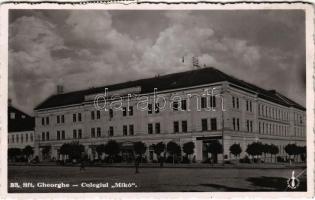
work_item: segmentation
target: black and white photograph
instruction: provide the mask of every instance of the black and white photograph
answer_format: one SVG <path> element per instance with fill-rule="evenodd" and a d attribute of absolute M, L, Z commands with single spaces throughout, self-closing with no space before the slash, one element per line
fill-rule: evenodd
<path fill-rule="evenodd" d="M 309 66 L 308 62 L 307 39 L 307 5 L 293 4 L 290 8 L 256 9 L 233 9 L 211 9 L 211 5 L 206 4 L 200 9 L 167 9 L 152 5 L 153 9 L 118 9 L 92 9 L 87 6 L 83 9 L 55 7 L 51 8 L 8 9 L 8 51 L 6 112 L 7 124 L 6 149 L 2 150 L 7 156 L 7 190 L 8 194 L 21 193 L 104 193 L 185 192 L 189 193 L 208 192 L 214 193 L 253 192 L 308 192 L 314 189 L 309 184 L 313 177 L 309 173 L 309 157 L 315 154 L 307 149 L 314 143 L 308 142 L 313 133 L 309 121 L 307 98 L 314 95 L 307 92 L 313 88 L 307 84 Z"/>

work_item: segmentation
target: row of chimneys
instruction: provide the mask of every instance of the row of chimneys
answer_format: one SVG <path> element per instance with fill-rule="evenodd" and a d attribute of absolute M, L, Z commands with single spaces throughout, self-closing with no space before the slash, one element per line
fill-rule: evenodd
<path fill-rule="evenodd" d="M 192 67 L 195 68 L 199 69 L 199 67 L 200 69 L 199 60 L 197 56 L 193 56 L 192 59 Z M 183 55 L 182 59 L 182 63 L 185 63 L 185 58 Z"/>

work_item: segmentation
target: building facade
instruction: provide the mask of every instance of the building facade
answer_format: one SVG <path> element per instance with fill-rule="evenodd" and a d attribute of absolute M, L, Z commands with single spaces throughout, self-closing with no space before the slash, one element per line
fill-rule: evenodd
<path fill-rule="evenodd" d="M 29 146 L 34 147 L 35 147 L 34 125 L 34 117 L 32 117 L 20 110 L 16 108 L 11 105 L 10 101 L 9 100 L 8 113 L 8 148 L 17 148 L 22 149 L 29 145 Z"/>
<path fill-rule="evenodd" d="M 85 150 L 91 160 L 98 157 L 94 147 L 100 144 L 104 144 L 110 140 L 115 140 L 121 144 L 123 154 L 132 154 L 132 142 L 143 141 L 148 148 L 146 154 L 149 161 L 156 159 L 153 150 L 153 145 L 162 142 L 166 143 L 173 141 L 183 146 L 184 143 L 192 141 L 195 145 L 194 154 L 196 161 L 201 162 L 209 157 L 206 148 L 208 143 L 214 140 L 220 141 L 224 148 L 223 152 L 226 159 L 230 158 L 229 147 L 236 143 L 240 144 L 243 151 L 241 157 L 245 155 L 245 151 L 248 144 L 256 141 L 278 145 L 280 155 L 285 155 L 284 146 L 290 143 L 295 143 L 299 145 L 305 145 L 306 137 L 306 121 L 305 108 L 295 102 L 273 90 L 266 90 L 228 75 L 214 68 L 205 68 L 112 85 L 79 91 L 53 95 L 35 108 L 35 134 L 37 154 L 42 158 L 48 158 L 61 159 L 59 151 L 62 144 L 76 141 L 85 146 Z"/>

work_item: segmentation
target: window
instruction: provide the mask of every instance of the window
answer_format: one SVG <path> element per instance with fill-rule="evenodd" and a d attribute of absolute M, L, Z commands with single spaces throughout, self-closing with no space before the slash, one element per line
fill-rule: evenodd
<path fill-rule="evenodd" d="M 61 123 L 60 122 L 60 116 L 58 114 L 57 119 L 57 124 Z"/>
<path fill-rule="evenodd" d="M 202 131 L 207 131 L 208 129 L 208 123 L 207 119 L 203 119 L 201 120 L 202 126 Z"/>
<path fill-rule="evenodd" d="M 239 110 L 239 98 L 236 98 L 236 106 Z"/>
<path fill-rule="evenodd" d="M 201 108 L 206 108 L 207 106 L 207 101 L 206 97 L 201 97 Z"/>
<path fill-rule="evenodd" d="M 250 121 L 250 131 L 253 132 L 253 121 Z"/>
<path fill-rule="evenodd" d="M 261 133 L 261 122 L 259 122 L 259 133 Z"/>
<path fill-rule="evenodd" d="M 28 134 L 25 135 L 26 139 L 25 137 L 27 143 L 28 141 Z"/>
<path fill-rule="evenodd" d="M 65 118 L 63 114 L 61 117 L 61 123 L 64 123 L 65 122 Z"/>
<path fill-rule="evenodd" d="M 156 103 L 155 106 L 155 113 L 159 113 L 160 111 L 159 103 Z"/>
<path fill-rule="evenodd" d="M 49 117 L 46 117 L 46 125 L 49 125 Z"/>
<path fill-rule="evenodd" d="M 46 140 L 49 140 L 50 139 L 50 135 L 49 132 L 46 132 Z"/>
<path fill-rule="evenodd" d="M 78 132 L 78 139 L 81 139 L 82 137 L 82 129 L 79 129 Z"/>
<path fill-rule="evenodd" d="M 91 111 L 91 119 L 94 120 L 95 118 L 95 112 L 93 111 Z"/>
<path fill-rule="evenodd" d="M 246 111 L 249 111 L 249 102 L 250 101 L 246 100 Z"/>
<path fill-rule="evenodd" d="M 249 120 L 246 120 L 247 132 L 249 132 L 250 131 L 249 126 Z"/>
<path fill-rule="evenodd" d="M 129 106 L 129 116 L 133 116 L 133 107 L 131 106 Z"/>
<path fill-rule="evenodd" d="M 60 140 L 60 131 L 57 131 L 57 140 Z"/>
<path fill-rule="evenodd" d="M 10 119 L 15 119 L 15 114 L 16 113 L 12 112 L 10 114 Z"/>
<path fill-rule="evenodd" d="M 113 118 L 113 109 L 110 109 L 109 112 L 109 117 L 112 118 Z"/>
<path fill-rule="evenodd" d="M 109 129 L 109 136 L 114 136 L 114 127 L 110 126 Z"/>
<path fill-rule="evenodd" d="M 42 132 L 42 141 L 45 141 L 45 132 Z M 18 141 L 18 140 L 17 139 L 17 141 Z"/>
<path fill-rule="evenodd" d="M 236 130 L 236 121 L 234 117 L 233 120 L 233 130 Z"/>
<path fill-rule="evenodd" d="M 19 135 L 16 135 L 16 142 L 19 143 Z M 45 136 L 45 135 L 44 134 L 44 136 Z"/>
<path fill-rule="evenodd" d="M 133 136 L 134 134 L 134 125 L 129 125 L 129 135 Z"/>
<path fill-rule="evenodd" d="M 91 137 L 94 138 L 95 138 L 95 128 L 91 128 Z"/>
<path fill-rule="evenodd" d="M 62 138 L 64 141 L 65 137 L 65 132 L 66 131 L 62 130 Z"/>
<path fill-rule="evenodd" d="M 73 132 L 73 138 L 76 139 L 77 137 L 77 130 L 74 129 Z"/>
<path fill-rule="evenodd" d="M 155 133 L 158 134 L 160 133 L 160 123 L 156 123 L 155 126 Z"/>
<path fill-rule="evenodd" d="M 148 126 L 148 134 L 152 134 L 153 132 L 153 127 L 152 123 L 149 123 Z"/>
<path fill-rule="evenodd" d="M 235 97 L 233 95 L 232 100 L 232 105 L 234 109 L 235 107 Z"/>
<path fill-rule="evenodd" d="M 101 137 L 101 128 L 99 126 L 97 129 L 97 137 Z"/>
<path fill-rule="evenodd" d="M 152 104 L 148 104 L 148 114 L 152 114 Z"/>
<path fill-rule="evenodd" d="M 182 132 L 186 133 L 188 130 L 187 125 L 187 121 L 185 120 L 186 121 L 182 121 Z"/>
<path fill-rule="evenodd" d="M 238 117 L 237 119 L 237 129 L 239 132 L 240 128 L 240 121 Z"/>
<path fill-rule="evenodd" d="M 96 111 L 97 117 L 97 119 L 100 119 L 101 114 L 99 110 Z"/>
<path fill-rule="evenodd" d="M 173 111 L 178 111 L 179 107 L 179 103 L 176 101 L 174 102 L 173 103 Z"/>
<path fill-rule="evenodd" d="M 42 125 L 45 125 L 45 120 L 46 119 L 42 118 Z"/>
<path fill-rule="evenodd" d="M 123 107 L 123 116 L 127 116 L 127 108 L 125 107 Z"/>
<path fill-rule="evenodd" d="M 12 135 L 11 138 L 12 143 L 14 143 L 14 135 Z"/>
<path fill-rule="evenodd" d="M 215 108 L 216 106 L 216 97 L 211 95 L 210 98 L 210 106 L 211 108 Z"/>
<path fill-rule="evenodd" d="M 127 136 L 127 125 L 123 125 L 123 135 L 126 136 Z"/>
<path fill-rule="evenodd" d="M 73 122 L 76 122 L 76 114 L 73 114 Z"/>
<path fill-rule="evenodd" d="M 179 131 L 179 123 L 180 122 L 176 121 L 173 123 L 174 129 L 174 133 L 178 133 Z"/>
<path fill-rule="evenodd" d="M 182 100 L 181 103 L 181 110 L 187 110 L 187 101 L 186 100 Z"/>
<path fill-rule="evenodd" d="M 78 121 L 81 122 L 82 120 L 82 118 L 81 113 L 78 113 Z"/>
<path fill-rule="evenodd" d="M 211 124 L 211 130 L 214 130 L 212 131 L 217 130 L 217 119 L 215 118 L 211 118 L 211 122 L 210 120 Z"/>

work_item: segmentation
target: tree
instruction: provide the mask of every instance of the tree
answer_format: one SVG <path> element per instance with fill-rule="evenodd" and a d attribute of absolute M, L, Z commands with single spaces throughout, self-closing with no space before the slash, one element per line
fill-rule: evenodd
<path fill-rule="evenodd" d="M 175 155 L 179 155 L 181 153 L 181 149 L 179 145 L 176 143 L 172 141 L 171 141 L 167 143 L 167 152 L 172 155 L 173 163 L 174 165 L 175 161 Z"/>
<path fill-rule="evenodd" d="M 266 157 L 269 152 L 270 154 L 270 145 L 268 144 L 263 144 L 262 148 L 262 152 L 264 155 L 264 160 L 266 163 Z"/>
<path fill-rule="evenodd" d="M 158 156 L 159 160 L 161 156 L 161 152 L 162 154 L 165 150 L 165 144 L 162 142 L 160 142 L 154 145 L 154 153 Z"/>
<path fill-rule="evenodd" d="M 183 151 L 186 155 L 188 159 L 189 155 L 193 154 L 194 152 L 194 150 L 195 146 L 193 142 L 186 142 L 188 143 L 184 143 L 183 146 Z"/>
<path fill-rule="evenodd" d="M 96 151 L 98 155 L 99 159 L 101 157 L 104 152 L 105 154 L 106 148 L 107 147 L 103 144 L 98 145 L 96 147 Z"/>
<path fill-rule="evenodd" d="M 59 153 L 62 155 L 69 155 L 70 153 L 70 148 L 71 148 L 69 143 L 64 143 L 60 148 Z"/>
<path fill-rule="evenodd" d="M 134 148 L 135 153 L 141 157 L 142 159 L 142 155 L 146 152 L 147 147 L 146 146 L 143 142 L 139 141 L 140 142 L 135 142 L 133 146 Z"/>
<path fill-rule="evenodd" d="M 60 148 L 60 154 L 64 155 L 68 155 L 70 160 L 75 159 L 81 159 L 81 155 L 83 151 L 84 153 L 84 146 L 80 144 L 77 142 L 73 142 L 71 143 L 67 143 L 63 144 Z"/>
<path fill-rule="evenodd" d="M 279 153 L 279 149 L 276 145 L 272 144 L 271 143 L 270 147 L 271 161 L 272 159 L 272 155 L 275 155 Z M 275 160 L 276 162 L 276 159 Z"/>
<path fill-rule="evenodd" d="M 29 145 L 27 145 L 22 151 L 24 155 L 25 155 L 27 159 L 32 155 L 34 154 L 33 147 L 32 147 Z"/>
<path fill-rule="evenodd" d="M 213 157 L 214 161 L 214 163 L 217 163 L 217 159 L 218 161 L 217 156 L 218 154 L 222 153 L 222 144 L 217 140 L 213 140 L 215 141 L 210 142 L 207 147 L 207 150 L 209 154 L 210 152 Z"/>
<path fill-rule="evenodd" d="M 17 148 L 9 148 L 8 151 L 8 156 L 10 160 L 15 161 L 22 153 L 21 149 Z"/>
<path fill-rule="evenodd" d="M 256 157 L 262 155 L 264 149 L 264 145 L 260 142 L 254 142 L 250 144 L 248 144 L 246 151 L 248 154 L 254 157 Z"/>
<path fill-rule="evenodd" d="M 238 157 L 242 151 L 242 149 L 240 145 L 241 144 L 234 144 L 232 145 L 231 145 L 229 149 L 231 153 L 232 154 L 236 157 Z"/>
<path fill-rule="evenodd" d="M 119 154 L 120 150 L 120 145 L 114 140 L 109 140 L 105 146 L 105 152 L 108 156 L 109 155 L 110 160 L 113 161 L 113 158 Z"/>
<path fill-rule="evenodd" d="M 301 161 L 305 162 L 306 158 L 306 146 L 303 146 L 299 147 L 299 153 L 301 160 Z"/>
<path fill-rule="evenodd" d="M 286 152 L 289 156 L 290 162 L 291 164 L 291 158 L 292 154 L 294 156 L 293 160 L 295 160 L 295 155 L 297 155 L 298 149 L 297 145 L 295 144 L 287 144 L 284 149 L 285 149 Z"/>

